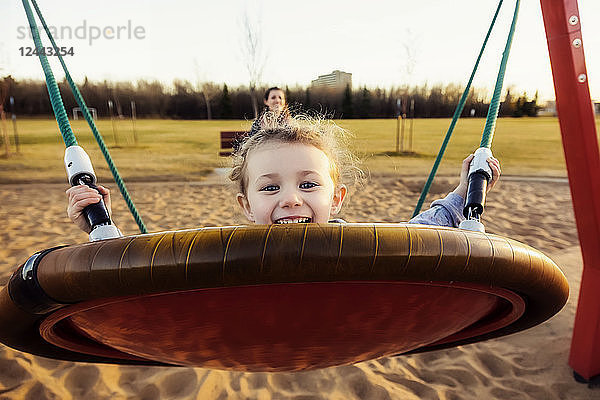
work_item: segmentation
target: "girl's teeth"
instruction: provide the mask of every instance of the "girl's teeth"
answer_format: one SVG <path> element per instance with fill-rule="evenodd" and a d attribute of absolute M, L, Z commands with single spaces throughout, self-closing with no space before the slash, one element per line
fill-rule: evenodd
<path fill-rule="evenodd" d="M 310 222 L 310 218 L 294 218 L 292 219 L 281 219 L 277 221 L 276 222 L 280 224 L 299 223 L 306 223 Z"/>

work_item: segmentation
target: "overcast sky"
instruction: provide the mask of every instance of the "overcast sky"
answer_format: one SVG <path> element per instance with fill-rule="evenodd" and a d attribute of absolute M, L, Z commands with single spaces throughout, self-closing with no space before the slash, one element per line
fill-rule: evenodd
<path fill-rule="evenodd" d="M 497 0 L 447 0 L 321 1 L 223 0 L 219 1 L 187 0 L 106 0 L 97 2 L 68 0 L 39 0 L 39 4 L 48 24 L 56 28 L 59 46 L 72 47 L 75 55 L 65 57 L 71 73 L 77 81 L 86 76 L 93 80 L 120 80 L 157 79 L 169 84 L 175 77 L 195 82 L 203 80 L 239 85 L 248 81 L 242 50 L 243 14 L 262 27 L 262 44 L 266 59 L 262 80 L 267 85 L 307 85 L 319 75 L 338 69 L 352 73 L 354 86 L 387 87 L 408 84 L 466 83 L 497 4 Z M 512 86 L 520 92 L 525 91 L 531 96 L 538 90 L 543 99 L 555 98 L 539 0 L 523 0 L 505 79 L 505 87 Z M 21 49 L 34 46 L 26 29 L 28 23 L 20 1 L 0 1 L 0 75 L 12 74 L 16 78 L 43 78 L 37 57 L 21 55 Z M 600 0 L 579 0 L 590 89 L 593 98 L 600 99 L 600 10 Z M 506 0 L 473 86 L 492 91 L 516 0 Z M 63 79 L 59 64 L 54 59 L 52 63 L 57 78 Z"/>

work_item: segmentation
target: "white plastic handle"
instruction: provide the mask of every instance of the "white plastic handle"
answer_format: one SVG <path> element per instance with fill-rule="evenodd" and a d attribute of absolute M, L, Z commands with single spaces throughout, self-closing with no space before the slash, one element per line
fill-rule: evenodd
<path fill-rule="evenodd" d="M 76 186 L 77 182 L 74 182 L 74 178 L 82 174 L 88 175 L 93 178 L 92 184 L 96 184 L 96 177 L 90 158 L 82 147 L 75 145 L 66 148 L 65 153 L 64 161 L 69 183 Z"/>
<path fill-rule="evenodd" d="M 490 149 L 485 147 L 480 147 L 475 151 L 473 159 L 470 164 L 469 175 L 475 172 L 482 170 L 488 175 L 488 179 L 492 179 L 492 171 L 487 161 L 488 158 L 492 157 L 492 153 Z"/>

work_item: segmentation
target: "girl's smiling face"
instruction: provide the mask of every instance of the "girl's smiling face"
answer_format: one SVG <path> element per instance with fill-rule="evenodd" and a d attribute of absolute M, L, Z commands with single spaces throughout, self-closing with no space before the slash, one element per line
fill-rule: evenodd
<path fill-rule="evenodd" d="M 238 193 L 237 199 L 249 221 L 259 224 L 306 222 L 325 223 L 340 210 L 347 190 L 344 185 L 336 185 L 331 176 L 331 167 L 329 158 L 324 152 L 314 146 L 298 143 L 288 143 L 276 141 L 264 144 L 248 154 L 245 177 L 247 194 Z"/>

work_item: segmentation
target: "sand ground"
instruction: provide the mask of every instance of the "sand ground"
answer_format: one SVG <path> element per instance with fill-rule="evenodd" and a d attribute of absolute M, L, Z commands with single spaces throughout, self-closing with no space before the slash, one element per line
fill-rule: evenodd
<path fill-rule="evenodd" d="M 547 181 L 512 179 L 506 177 L 489 196 L 484 221 L 488 231 L 524 242 L 544 252 L 559 265 L 569 280 L 571 293 L 567 306 L 556 316 L 542 325 L 508 337 L 426 354 L 381 359 L 354 365 L 300 373 L 242 373 L 190 368 L 131 367 L 63 362 L 32 356 L 0 345 L 0 399 L 326 399 L 600 399 L 600 389 L 575 382 L 567 362 L 582 266 L 568 184 L 563 180 Z M 84 242 L 88 237 L 70 224 L 66 216 L 65 186 L 58 184 L 23 184 L 19 185 L 0 185 L 0 285 L 4 285 L 14 269 L 36 251 L 57 245 Z M 155 231 L 245 223 L 234 205 L 232 191 L 218 174 L 202 182 L 191 183 L 175 182 L 133 183 L 129 189 L 150 231 Z M 370 177 L 367 184 L 350 197 L 341 217 L 351 222 L 395 222 L 408 220 L 422 184 L 419 179 L 381 175 Z M 113 208 L 115 221 L 126 234 L 136 233 L 137 229 L 122 200 L 116 199 Z M 432 189 L 431 199 L 442 196 L 458 182 L 452 178 L 439 178 Z"/>

